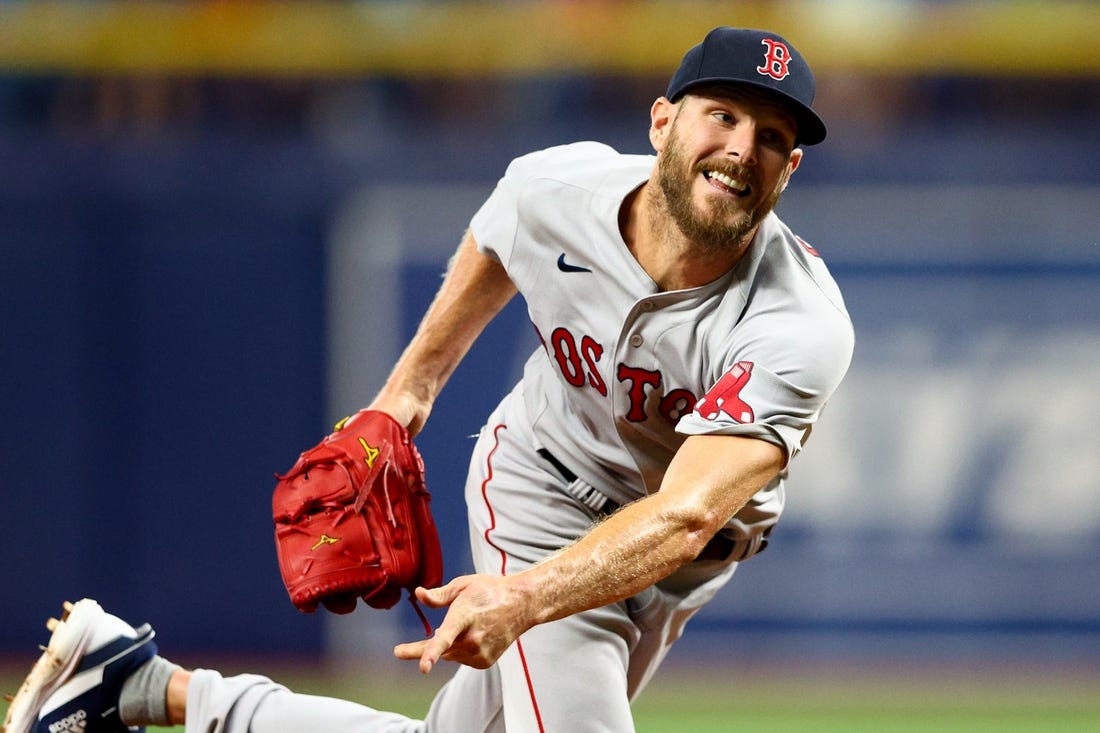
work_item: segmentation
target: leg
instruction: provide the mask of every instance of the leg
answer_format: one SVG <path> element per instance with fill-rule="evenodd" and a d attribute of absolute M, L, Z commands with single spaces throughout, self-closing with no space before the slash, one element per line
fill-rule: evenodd
<path fill-rule="evenodd" d="M 182 689 L 186 699 L 185 721 L 176 717 L 175 723 L 185 723 L 187 733 L 311 733 L 319 730 L 342 731 L 366 731 L 382 733 L 413 733 L 423 730 L 422 723 L 397 714 L 377 710 L 345 700 L 295 693 L 267 678 L 257 675 L 240 675 L 225 678 L 216 671 L 199 669 L 173 679 L 177 696 Z M 170 700 L 170 708 L 178 710 L 179 700 Z"/>
<path fill-rule="evenodd" d="M 538 731 L 633 731 L 626 683 L 630 651 L 638 642 L 638 633 L 623 604 L 615 604 L 530 629 L 498 660 L 504 719 L 509 730 Z M 561 478 L 544 466 L 523 431 L 508 424 L 509 408 L 496 413 L 475 449 L 467 485 L 471 548 L 475 567 L 480 573 L 516 573 L 589 531 L 594 515 L 562 491 Z"/>
<path fill-rule="evenodd" d="M 628 674 L 628 685 L 630 700 L 636 699 L 656 672 L 675 642 L 681 637 L 688 622 L 716 593 L 731 580 L 738 563 L 728 560 L 690 562 L 656 585 L 626 601 L 627 610 L 641 637 L 632 650 Z"/>
<path fill-rule="evenodd" d="M 45 733 L 71 729 L 94 733 L 129 733 L 129 726 L 166 724 L 185 725 L 187 731 L 197 733 L 294 733 L 320 730 L 391 733 L 418 733 L 432 730 L 462 733 L 503 733 L 499 671 L 495 669 L 482 672 L 462 667 L 437 696 L 424 722 L 339 699 L 297 694 L 259 675 L 240 675 L 227 678 L 212 670 L 185 671 L 157 656 L 153 630 L 147 624 L 137 629 L 102 610 L 96 602 L 86 598 L 76 604 L 67 604 L 63 620 L 50 619 L 51 640 L 10 706 L 0 733 Z M 164 703 L 164 719 L 150 720 L 124 717 L 120 710 L 152 710 L 150 703 L 157 697 Z M 161 686 L 140 681 L 141 676 L 162 680 Z M 160 665 L 155 674 L 145 674 Z"/>
<path fill-rule="evenodd" d="M 689 620 L 731 577 L 736 564 L 729 560 L 707 560 L 688 564 L 660 583 L 633 598 L 530 629 L 499 659 L 504 714 L 509 728 L 524 730 L 633 731 L 629 704 L 646 685 Z M 512 393 L 490 419 L 475 448 L 466 487 L 472 555 L 477 572 L 509 574 L 521 571 L 588 532 L 595 517 L 564 491 L 562 480 L 539 456 L 524 413 L 521 394 Z"/>
<path fill-rule="evenodd" d="M 537 731 L 572 731 L 588 733 L 626 733 L 635 730 L 627 690 L 627 671 L 631 641 L 638 636 L 620 604 L 590 611 L 536 627 L 525 633 L 498 661 L 502 680 L 504 712 L 508 730 Z"/>
<path fill-rule="evenodd" d="M 176 724 L 186 723 L 186 733 L 312 733 L 317 730 L 374 733 L 416 733 L 432 731 L 463 733 L 504 733 L 500 707 L 500 684 L 497 669 L 480 671 L 462 667 L 434 698 L 425 722 L 414 720 L 398 714 L 377 710 L 345 700 L 294 693 L 264 677 L 253 675 L 242 675 L 226 678 L 211 670 L 196 670 L 192 673 L 179 672 L 169 685 L 169 709 L 179 711 L 181 700 L 185 703 L 186 714 L 177 713 L 172 722 Z"/>

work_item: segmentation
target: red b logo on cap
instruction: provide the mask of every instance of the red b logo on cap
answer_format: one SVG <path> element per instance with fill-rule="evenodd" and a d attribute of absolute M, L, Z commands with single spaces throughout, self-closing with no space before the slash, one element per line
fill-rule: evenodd
<path fill-rule="evenodd" d="M 789 65 L 791 58 L 788 47 L 782 42 L 771 39 L 763 39 L 761 43 L 767 47 L 764 65 L 756 68 L 760 74 L 769 76 L 778 81 L 789 75 Z"/>

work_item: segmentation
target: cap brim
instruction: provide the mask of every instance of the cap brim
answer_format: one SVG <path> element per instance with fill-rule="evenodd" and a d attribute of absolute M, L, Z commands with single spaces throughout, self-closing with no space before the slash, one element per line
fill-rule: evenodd
<path fill-rule="evenodd" d="M 827 132 L 824 122 L 812 109 L 797 99 L 767 84 L 740 79 L 718 78 L 706 78 L 694 80 L 680 89 L 670 101 L 674 102 L 685 94 L 700 87 L 720 85 L 735 86 L 748 86 L 770 93 L 790 109 L 799 127 L 795 142 L 799 145 L 815 145 L 825 140 Z"/>

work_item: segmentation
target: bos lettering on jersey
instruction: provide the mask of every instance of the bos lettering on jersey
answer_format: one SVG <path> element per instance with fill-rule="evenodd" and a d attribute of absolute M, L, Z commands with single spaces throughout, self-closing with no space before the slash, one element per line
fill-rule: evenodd
<path fill-rule="evenodd" d="M 603 354 L 604 348 L 588 335 L 582 336 L 579 343 L 568 329 L 559 326 L 551 333 L 551 354 L 555 359 L 565 380 L 574 387 L 583 387 L 587 384 L 598 391 L 602 396 L 606 396 L 608 392 L 606 385 L 600 375 L 596 365 Z"/>
<path fill-rule="evenodd" d="M 743 361 L 733 366 L 700 400 L 688 389 L 677 387 L 667 390 L 657 404 L 658 415 L 672 425 L 697 408 L 701 416 L 708 420 L 714 420 L 722 414 L 741 424 L 753 423 L 755 417 L 753 409 L 739 396 L 751 378 L 753 362 Z M 558 327 L 553 330 L 549 343 L 544 343 L 566 382 L 575 388 L 593 388 L 602 396 L 607 396 L 608 388 L 598 369 L 598 363 L 606 349 L 587 334 L 578 338 L 566 327 Z M 623 385 L 628 407 L 624 417 L 631 422 L 643 422 L 651 416 L 645 411 L 649 396 L 664 386 L 662 372 L 620 362 L 616 367 L 615 379 Z"/>

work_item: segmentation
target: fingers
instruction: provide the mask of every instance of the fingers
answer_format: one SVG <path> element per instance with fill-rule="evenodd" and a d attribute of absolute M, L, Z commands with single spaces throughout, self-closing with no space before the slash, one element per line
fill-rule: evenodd
<path fill-rule="evenodd" d="M 428 674 L 454 643 L 457 633 L 448 628 L 446 620 L 430 639 L 400 644 L 394 647 L 395 658 L 406 660 L 419 660 L 420 671 L 424 674 Z"/>
<path fill-rule="evenodd" d="M 451 651 L 456 639 L 469 629 L 471 622 L 471 616 L 467 611 L 452 607 L 444 617 L 443 621 L 430 639 L 398 645 L 393 652 L 399 659 L 412 660 L 418 659 L 421 672 L 425 674 L 429 673 L 435 665 Z M 418 600 L 429 607 L 438 608 L 451 605 L 469 585 L 475 576 L 459 576 L 443 586 L 431 589 L 419 587 L 414 591 Z"/>
<path fill-rule="evenodd" d="M 397 659 L 418 660 L 421 672 L 427 674 L 442 658 L 483 670 L 491 665 L 527 626 L 517 622 L 515 608 L 507 603 L 507 594 L 500 592 L 505 579 L 477 574 L 457 577 L 442 587 L 430 589 L 420 587 L 415 590 L 416 599 L 426 606 L 434 608 L 449 606 L 442 622 L 430 639 L 397 645 L 393 650 Z"/>
<path fill-rule="evenodd" d="M 394 655 L 397 659 L 406 660 L 412 660 L 419 659 L 423 652 L 424 647 L 427 645 L 427 640 L 399 644 L 394 647 Z"/>
<path fill-rule="evenodd" d="M 448 614 L 441 625 L 430 639 L 400 644 L 394 647 L 395 658 L 406 660 L 420 660 L 419 666 L 422 673 L 427 674 L 451 647 L 458 635 L 466 626 L 465 622 L 456 622 L 452 614 Z M 450 605 L 461 593 L 467 584 L 465 576 L 460 576 L 443 586 L 431 589 L 420 587 L 415 589 L 417 600 L 430 608 L 438 608 Z"/>
<path fill-rule="evenodd" d="M 429 640 L 400 644 L 394 647 L 394 654 L 397 659 L 412 661 L 413 660 L 419 660 L 419 668 L 422 674 L 428 674 L 432 669 L 439 658 L 439 655 L 434 656 L 426 655 L 425 653 Z"/>
<path fill-rule="evenodd" d="M 438 608 L 450 605 L 458 597 L 468 584 L 468 576 L 459 576 L 443 586 L 431 589 L 420 587 L 416 588 L 415 593 L 418 601 L 431 608 Z"/>

